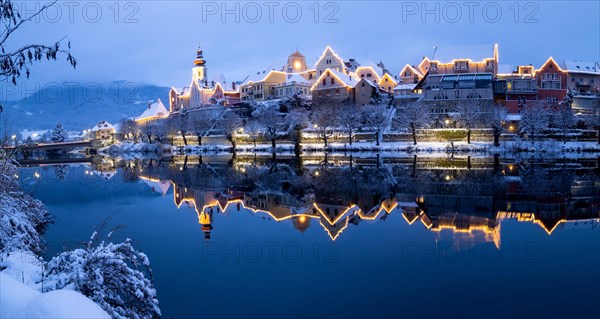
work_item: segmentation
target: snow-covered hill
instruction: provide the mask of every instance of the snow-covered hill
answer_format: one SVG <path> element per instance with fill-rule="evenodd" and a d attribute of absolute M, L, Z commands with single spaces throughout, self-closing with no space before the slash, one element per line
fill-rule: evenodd
<path fill-rule="evenodd" d="M 78 130 L 89 129 L 101 120 L 105 120 L 111 123 L 118 123 L 121 119 L 140 115 L 147 106 L 148 101 L 159 98 L 168 105 L 168 96 L 169 88 L 159 86 L 123 81 L 114 81 L 102 83 L 93 82 L 74 84 L 59 84 L 47 85 L 28 97 L 19 101 L 5 102 L 4 112 L 2 115 L 7 121 L 10 131 L 21 131 L 25 129 L 36 130 L 53 128 L 58 123 L 62 123 L 67 130 Z"/>

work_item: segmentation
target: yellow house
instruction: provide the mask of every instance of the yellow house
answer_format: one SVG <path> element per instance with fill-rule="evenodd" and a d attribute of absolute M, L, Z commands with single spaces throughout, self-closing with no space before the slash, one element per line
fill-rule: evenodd
<path fill-rule="evenodd" d="M 389 73 L 385 73 L 382 78 L 378 81 L 378 86 L 383 90 L 389 93 L 392 93 L 394 88 L 397 86 L 397 82 Z"/>
<path fill-rule="evenodd" d="M 242 101 L 251 101 L 249 100 L 262 101 L 268 100 L 274 98 L 274 87 L 283 84 L 285 84 L 288 77 L 287 72 L 272 70 L 270 71 L 262 71 L 248 77 L 242 85 L 240 85 L 240 97 Z"/>

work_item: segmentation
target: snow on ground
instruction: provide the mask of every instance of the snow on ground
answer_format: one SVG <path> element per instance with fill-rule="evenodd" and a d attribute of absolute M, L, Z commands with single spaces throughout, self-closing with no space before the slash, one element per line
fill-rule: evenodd
<path fill-rule="evenodd" d="M 0 318 L 25 318 L 29 319 L 38 318 L 43 319 L 86 318 L 110 318 L 110 316 L 105 312 L 95 303 L 81 294 L 71 290 L 57 290 L 46 293 L 41 293 L 34 289 L 15 279 L 4 272 L 0 272 Z"/>
<path fill-rule="evenodd" d="M 72 290 L 62 289 L 44 293 L 39 292 L 42 287 L 41 279 L 42 261 L 31 252 L 23 251 L 9 253 L 1 264 L 4 270 L 0 272 L 0 318 L 42 318 L 46 319 L 57 318 L 111 318 L 96 303 L 79 293 Z"/>

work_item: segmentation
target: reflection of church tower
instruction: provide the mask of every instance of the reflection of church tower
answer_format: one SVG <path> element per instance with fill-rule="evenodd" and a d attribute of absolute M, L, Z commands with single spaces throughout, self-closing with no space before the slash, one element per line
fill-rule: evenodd
<path fill-rule="evenodd" d="M 305 56 L 301 54 L 297 49 L 296 51 L 289 56 L 285 71 L 291 73 L 298 73 L 306 71 L 307 69 Z"/>
<path fill-rule="evenodd" d="M 204 236 L 205 240 L 209 240 L 210 238 L 212 228 L 213 230 L 212 223 L 212 214 L 209 212 L 201 212 L 199 218 L 199 222 L 201 225 L 201 229 L 204 234 Z"/>
<path fill-rule="evenodd" d="M 200 46 L 197 50 L 197 56 L 195 60 L 194 61 L 193 73 L 192 77 L 194 81 L 201 83 L 202 82 L 206 82 L 207 80 L 207 73 L 206 62 L 203 57 L 203 52 Z"/>
<path fill-rule="evenodd" d="M 293 218 L 293 224 L 295 228 L 302 232 L 304 232 L 310 225 L 310 218 L 304 215 L 302 215 L 295 218 Z"/>

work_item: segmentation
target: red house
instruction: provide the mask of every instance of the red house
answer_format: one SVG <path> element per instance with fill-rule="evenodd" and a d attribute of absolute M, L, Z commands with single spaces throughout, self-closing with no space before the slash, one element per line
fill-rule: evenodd
<path fill-rule="evenodd" d="M 538 99 L 543 105 L 555 107 L 565 99 L 567 92 L 567 72 L 560 67 L 551 56 L 540 69 L 536 70 L 535 74 L 538 90 Z"/>

